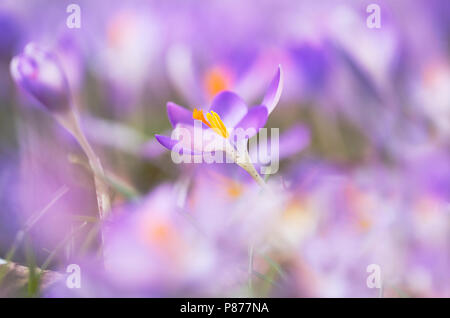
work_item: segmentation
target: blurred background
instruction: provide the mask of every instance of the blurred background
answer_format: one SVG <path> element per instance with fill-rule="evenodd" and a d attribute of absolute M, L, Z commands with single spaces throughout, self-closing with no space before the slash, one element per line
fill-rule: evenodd
<path fill-rule="evenodd" d="M 47 288 L 33 284 L 33 275 L 0 280 L 0 296 L 235 296 L 344 297 L 450 297 L 450 243 L 450 2 L 446 0 L 346 1 L 280 0 L 216 1 L 85 1 L 3 0 L 0 4 L 0 258 L 31 268 L 44 268 L 64 273 L 68 263 L 81 264 L 84 285 L 81 289 L 70 289 L 58 282 Z M 266 181 L 278 190 L 262 198 L 256 185 L 238 166 L 174 165 L 169 152 L 155 141 L 154 134 L 170 135 L 171 129 L 165 106 L 169 100 L 190 109 L 208 108 L 214 96 L 225 89 L 238 93 L 250 106 L 259 104 L 279 64 L 283 66 L 284 84 L 280 101 L 265 127 L 280 129 L 280 170 Z M 103 265 L 97 265 L 100 239 L 94 183 L 87 161 L 79 145 L 47 109 L 14 83 L 10 71 L 11 60 L 31 41 L 56 54 L 69 83 L 73 106 L 79 111 L 82 128 L 102 162 L 108 176 L 113 208 L 105 235 Z M 368 288 L 369 264 L 380 265 L 383 288 Z M 80 5 L 81 28 L 69 28 L 67 7 L 72 3 Z M 373 3 L 380 7 L 380 28 L 369 28 L 367 7 Z M 254 272 L 247 274 L 248 263 L 253 263 Z"/>

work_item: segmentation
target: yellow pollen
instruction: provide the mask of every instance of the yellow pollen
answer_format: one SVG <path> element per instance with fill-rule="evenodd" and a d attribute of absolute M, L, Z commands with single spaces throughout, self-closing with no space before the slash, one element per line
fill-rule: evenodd
<path fill-rule="evenodd" d="M 199 120 L 201 121 L 206 125 L 224 138 L 228 138 L 229 134 L 226 127 L 220 117 L 216 112 L 212 111 L 209 112 L 211 113 L 206 113 L 206 115 L 207 121 L 203 115 L 203 111 L 201 110 L 194 109 L 193 114 L 193 119 Z"/>

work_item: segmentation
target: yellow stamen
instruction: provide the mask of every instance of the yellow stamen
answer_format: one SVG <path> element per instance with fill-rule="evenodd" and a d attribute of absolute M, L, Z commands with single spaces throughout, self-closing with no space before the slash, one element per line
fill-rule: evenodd
<path fill-rule="evenodd" d="M 193 119 L 199 120 L 203 122 L 206 125 L 211 128 L 211 126 L 206 120 L 203 114 L 203 111 L 201 110 L 194 109 L 193 114 Z"/>
<path fill-rule="evenodd" d="M 212 111 L 210 113 L 206 113 L 207 121 L 203 115 L 203 111 L 201 110 L 194 109 L 193 114 L 193 119 L 199 120 L 201 121 L 210 128 L 214 130 L 215 132 L 225 138 L 229 138 L 229 134 L 226 127 L 220 117 L 216 112 Z"/>
<path fill-rule="evenodd" d="M 213 111 L 210 111 L 212 112 L 206 114 L 206 116 L 208 120 L 211 125 L 211 127 L 214 131 L 220 135 L 225 138 L 229 138 L 229 134 L 224 124 L 220 118 L 218 114 Z"/>

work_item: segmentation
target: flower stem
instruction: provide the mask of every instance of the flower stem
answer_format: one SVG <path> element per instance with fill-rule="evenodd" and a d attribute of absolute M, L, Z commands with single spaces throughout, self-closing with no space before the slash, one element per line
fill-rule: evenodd
<path fill-rule="evenodd" d="M 94 180 L 96 191 L 99 214 L 100 219 L 104 219 L 109 211 L 111 207 L 110 200 L 108 192 L 108 187 L 104 180 L 105 180 L 105 176 L 102 164 L 81 130 L 77 120 L 76 130 L 74 135 L 83 150 L 88 158 L 90 166 L 93 171 L 94 176 Z"/>
<path fill-rule="evenodd" d="M 253 245 L 252 243 L 249 247 L 248 252 L 249 257 L 248 272 L 248 292 L 250 297 L 254 296 L 253 295 L 253 283 L 252 279 L 253 273 L 253 260 L 254 256 Z"/>
<path fill-rule="evenodd" d="M 74 137 L 78 142 L 81 147 L 88 158 L 90 166 L 93 172 L 99 213 L 100 220 L 103 220 L 109 212 L 111 207 L 109 193 L 107 184 L 105 182 L 105 174 L 101 163 L 85 136 L 81 128 L 78 117 L 74 110 L 70 110 L 69 112 L 56 116 L 58 120 Z"/>
<path fill-rule="evenodd" d="M 242 151 L 238 153 L 236 163 L 250 174 L 250 175 L 258 184 L 262 189 L 267 190 L 268 190 L 267 184 L 259 174 L 255 168 L 252 162 L 247 149 L 245 146 Z"/>
<path fill-rule="evenodd" d="M 257 182 L 260 187 L 266 190 L 268 190 L 267 185 L 265 182 L 256 170 L 252 163 L 250 161 L 249 163 L 245 163 L 237 164 L 241 167 L 248 172 L 253 179 Z"/>

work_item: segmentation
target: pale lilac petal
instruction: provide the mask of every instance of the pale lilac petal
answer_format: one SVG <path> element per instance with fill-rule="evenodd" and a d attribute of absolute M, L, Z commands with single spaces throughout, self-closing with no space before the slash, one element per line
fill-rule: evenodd
<path fill-rule="evenodd" d="M 174 87 L 185 100 L 189 101 L 189 105 L 196 105 L 199 103 L 203 102 L 203 98 L 202 98 L 198 88 L 198 83 L 195 74 L 195 66 L 192 59 L 192 54 L 190 46 L 177 43 L 169 47 L 166 56 L 167 57 L 166 62 L 168 76 Z"/>
<path fill-rule="evenodd" d="M 269 114 L 271 113 L 278 103 L 281 96 L 282 91 L 283 87 L 283 75 L 281 65 L 280 65 L 277 72 L 272 81 L 267 91 L 263 100 L 262 104 L 266 106 Z"/>
<path fill-rule="evenodd" d="M 260 128 L 264 127 L 268 117 L 267 108 L 263 105 L 259 105 L 261 106 L 256 106 L 250 109 L 247 113 L 238 124 L 237 124 L 232 133 L 232 140 L 238 140 L 244 138 L 250 138 L 257 134 Z M 242 132 L 246 132 L 245 134 Z"/>
<path fill-rule="evenodd" d="M 169 120 L 173 127 L 174 127 L 179 123 L 189 124 L 193 125 L 193 121 L 192 112 L 189 110 L 183 107 L 171 102 L 167 102 L 167 112 Z"/>
<path fill-rule="evenodd" d="M 220 93 L 213 99 L 210 110 L 216 112 L 220 117 L 224 123 L 226 127 L 231 128 L 235 126 L 246 114 L 248 109 L 246 104 L 239 96 L 232 92 L 228 91 L 225 91 Z"/>

